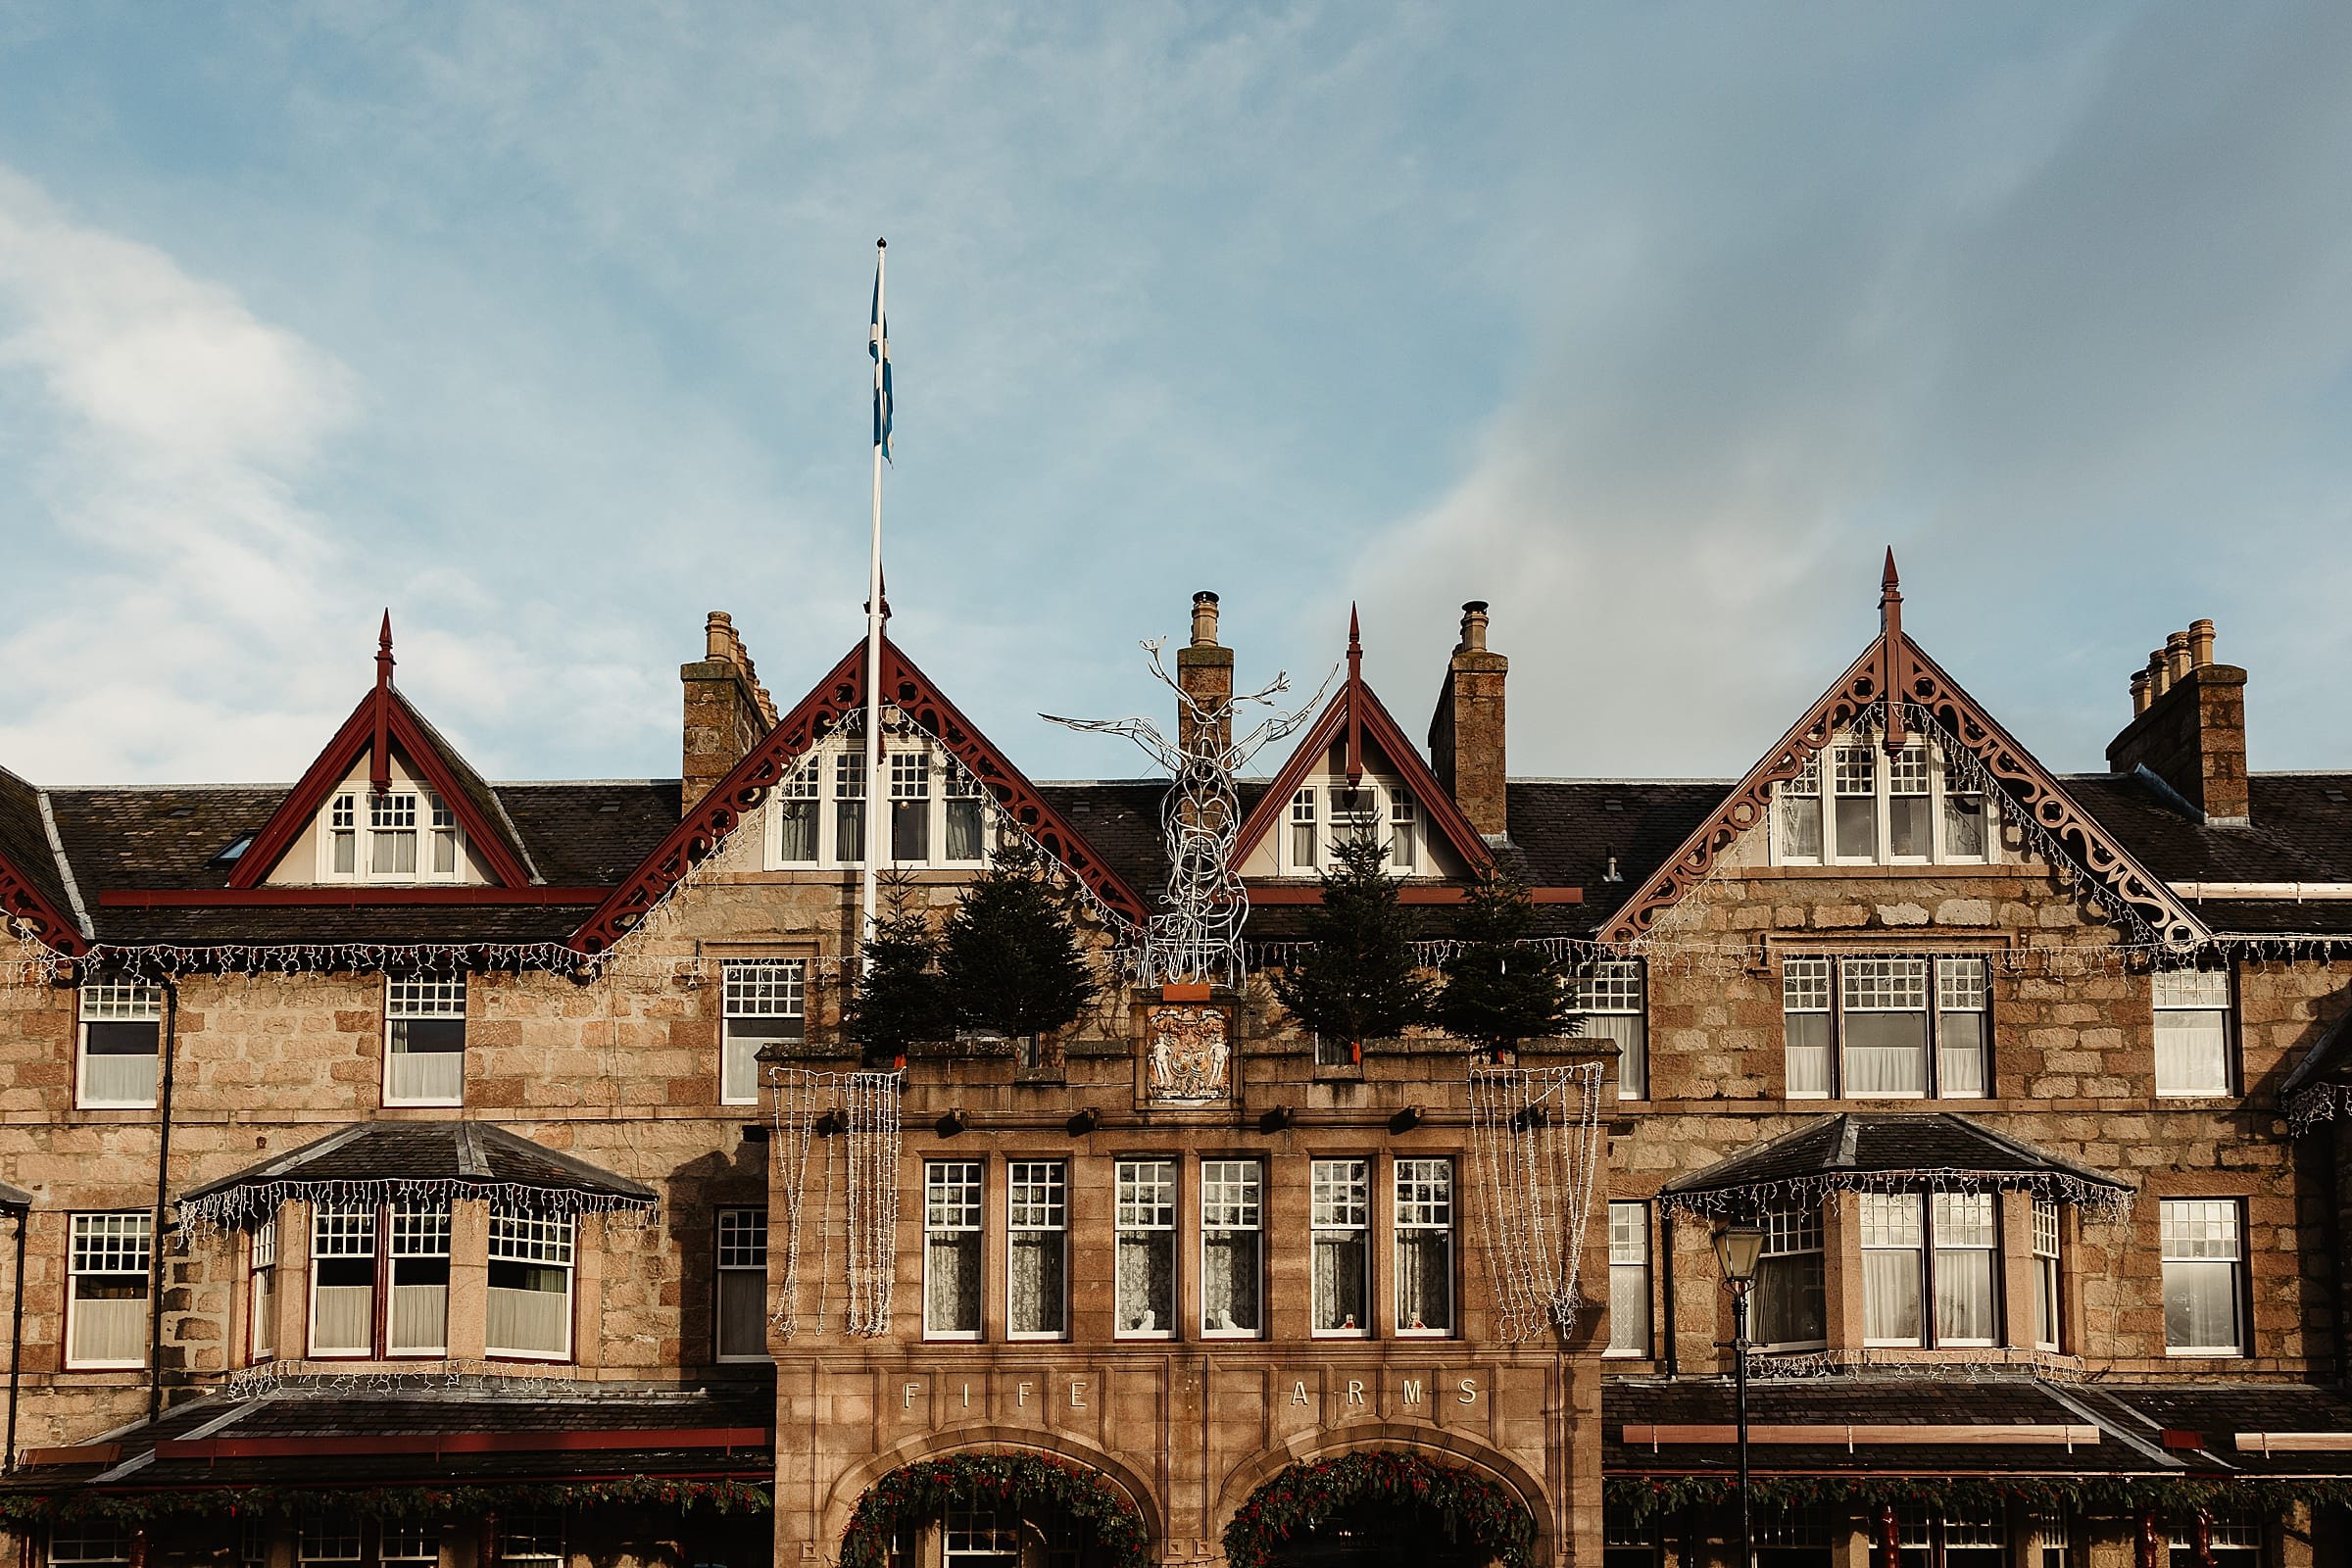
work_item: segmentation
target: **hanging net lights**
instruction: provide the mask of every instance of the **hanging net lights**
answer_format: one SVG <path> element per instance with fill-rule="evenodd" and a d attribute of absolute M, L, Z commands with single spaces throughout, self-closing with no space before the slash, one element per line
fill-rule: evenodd
<path fill-rule="evenodd" d="M 773 1321 L 781 1338 L 793 1339 L 804 1326 L 822 1333 L 827 1326 L 836 1273 L 832 1257 L 837 1233 L 842 1245 L 843 1328 L 854 1337 L 878 1338 L 890 1331 L 896 1261 L 901 1072 L 838 1072 L 770 1065 L 767 1071 L 773 1113 L 773 1137 L 784 1207 L 784 1268 Z M 817 1254 L 813 1311 L 804 1319 L 804 1250 L 812 1237 Z"/>
<path fill-rule="evenodd" d="M 1579 1281 L 1586 1229 L 1600 1149 L 1599 1112 L 1603 1067 L 1592 1062 L 1546 1067 L 1473 1066 L 1469 1082 L 1473 1163 L 1498 1339 L 1520 1342 L 1572 1332 L 1580 1302 Z"/>

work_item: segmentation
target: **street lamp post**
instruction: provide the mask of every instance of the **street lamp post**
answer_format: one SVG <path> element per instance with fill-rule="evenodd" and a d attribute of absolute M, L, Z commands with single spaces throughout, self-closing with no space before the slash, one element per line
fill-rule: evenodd
<path fill-rule="evenodd" d="M 1715 1231 L 1712 1240 L 1725 1287 L 1732 1296 L 1738 1476 L 1741 1545 L 1740 1568 L 1755 1568 L 1750 1493 L 1746 1360 L 1749 1348 L 1749 1298 L 1764 1239 L 1763 1229 L 1752 1222 L 1732 1223 Z"/>

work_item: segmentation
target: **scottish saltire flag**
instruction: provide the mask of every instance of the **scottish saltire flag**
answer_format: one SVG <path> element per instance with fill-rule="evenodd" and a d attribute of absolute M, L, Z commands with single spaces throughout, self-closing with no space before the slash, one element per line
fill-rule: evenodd
<path fill-rule="evenodd" d="M 892 456 L 890 443 L 893 414 L 892 374 L 889 357 L 886 318 L 883 310 L 881 270 L 878 264 L 869 329 L 869 356 L 875 360 L 878 369 L 873 408 L 873 440 L 886 460 Z"/>

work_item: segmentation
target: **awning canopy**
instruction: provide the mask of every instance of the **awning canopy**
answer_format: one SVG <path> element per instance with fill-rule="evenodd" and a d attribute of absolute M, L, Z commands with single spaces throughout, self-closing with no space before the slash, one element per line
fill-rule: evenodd
<path fill-rule="evenodd" d="M 1697 1214 L 1748 1214 L 1776 1205 L 1818 1202 L 1825 1194 L 1838 1191 L 2031 1191 L 2037 1196 L 2114 1212 L 2128 1204 L 2132 1191 L 2126 1184 L 1949 1113 L 1836 1114 L 1737 1153 L 1663 1187 L 1661 1200 Z"/>

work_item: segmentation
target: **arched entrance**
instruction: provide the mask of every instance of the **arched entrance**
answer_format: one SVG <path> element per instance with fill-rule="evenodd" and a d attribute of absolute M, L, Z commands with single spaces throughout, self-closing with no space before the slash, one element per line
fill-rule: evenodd
<path fill-rule="evenodd" d="M 1055 1454 L 1003 1449 L 958 1451 L 908 1462 L 882 1475 L 861 1494 L 841 1539 L 840 1568 L 1148 1568 L 1151 1536 L 1143 1511 L 1125 1489 L 1099 1471 Z"/>
<path fill-rule="evenodd" d="M 1409 1451 L 1374 1450 L 1339 1454 L 1292 1465 L 1261 1484 L 1236 1511 L 1223 1539 L 1230 1568 L 1482 1568 L 1498 1561 L 1506 1568 L 1531 1568 L 1538 1531 L 1536 1518 L 1514 1489 L 1487 1474 Z"/>

